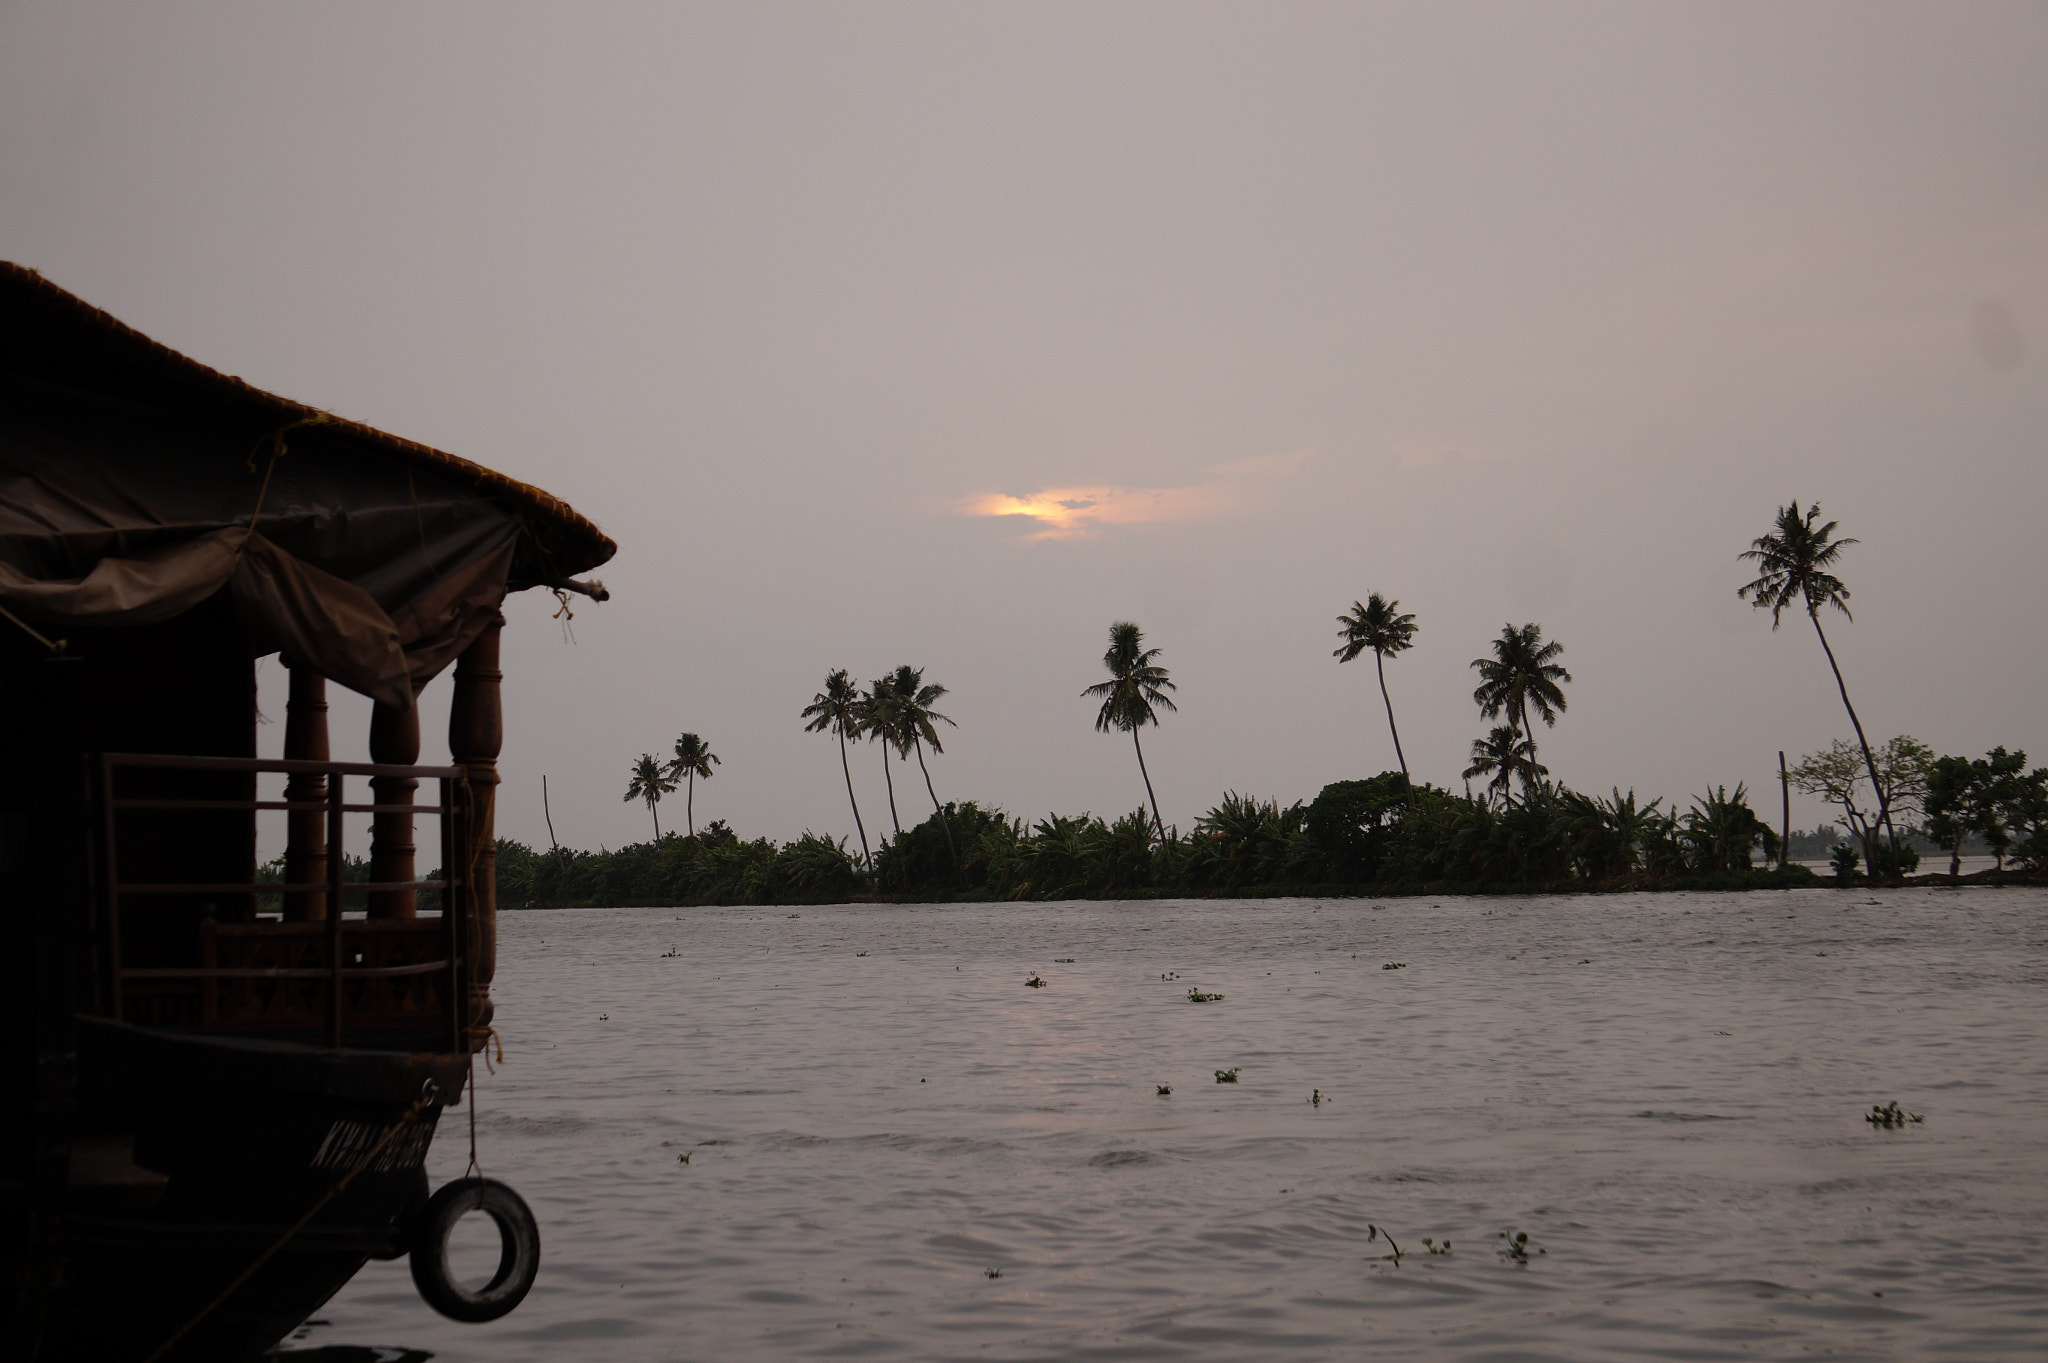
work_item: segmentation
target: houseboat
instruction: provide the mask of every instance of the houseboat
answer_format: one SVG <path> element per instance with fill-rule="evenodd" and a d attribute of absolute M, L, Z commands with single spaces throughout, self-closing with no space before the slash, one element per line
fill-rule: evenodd
<path fill-rule="evenodd" d="M 501 737 L 499 642 L 505 594 L 535 588 L 604 598 L 584 575 L 616 551 L 595 525 L 549 494 L 462 459 L 259 390 L 161 346 L 27 269 L 0 263 L 0 908 L 7 938 L 0 952 L 0 1258 L 8 1300 L 0 1358 L 111 1363 L 254 1358 L 289 1334 L 371 1258 L 408 1257 L 425 1301 L 459 1320 L 492 1320 L 515 1306 L 534 1277 L 540 1234 L 516 1191 L 475 1176 L 430 1189 L 423 1162 L 445 1108 L 462 1101 L 477 1053 L 492 1041 L 495 935 L 493 815 Z M 448 1267 L 449 1229 L 472 1211 L 496 1222 L 502 1253 L 488 1280 L 463 1283 Z M 289 671 L 280 758 L 258 758 L 258 661 Z M 418 699 L 429 685 L 451 686 L 445 762 L 422 765 Z M 369 698 L 367 733 L 329 735 L 329 686 Z"/>

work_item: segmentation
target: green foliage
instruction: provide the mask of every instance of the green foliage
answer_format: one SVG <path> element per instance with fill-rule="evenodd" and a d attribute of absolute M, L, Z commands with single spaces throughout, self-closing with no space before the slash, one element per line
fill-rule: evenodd
<path fill-rule="evenodd" d="M 986 884 L 991 857 L 990 835 L 1001 845 L 1008 826 L 1000 810 L 985 810 L 971 801 L 959 804 L 948 802 L 941 811 L 883 845 L 875 856 L 875 883 L 886 894 L 930 894 L 963 892 Z M 963 849 L 959 866 L 954 865 L 953 847 Z"/>
<path fill-rule="evenodd" d="M 1315 879 L 1327 882 L 1366 882 L 1378 878 L 1409 810 L 1407 780 L 1400 772 L 1384 772 L 1373 778 L 1335 782 L 1324 787 L 1304 811 L 1304 832 L 1314 860 Z M 1418 804 L 1426 786 L 1417 791 Z"/>
<path fill-rule="evenodd" d="M 1846 882 L 1856 874 L 1861 860 L 1861 855 L 1856 847 L 1847 843 L 1840 843 L 1831 850 L 1830 857 L 1831 870 L 1837 880 Z"/>
<path fill-rule="evenodd" d="M 1750 851 L 1759 843 L 1767 861 L 1778 852 L 1779 836 L 1748 806 L 1744 784 L 1739 783 L 1732 796 L 1721 786 L 1695 799 L 1693 809 L 1685 816 L 1684 829 L 1677 835 L 1693 849 L 1692 865 L 1707 874 L 1750 869 Z"/>
<path fill-rule="evenodd" d="M 2002 866 L 2009 855 L 2032 870 L 2048 869 L 2048 786 L 2048 767 L 2027 772 L 2025 751 L 2008 752 L 2003 746 L 1992 749 L 1982 760 L 1945 756 L 1927 763 L 1924 802 L 1929 838 L 1952 853 L 1952 869 L 1964 841 L 1973 836 L 1981 839 Z"/>

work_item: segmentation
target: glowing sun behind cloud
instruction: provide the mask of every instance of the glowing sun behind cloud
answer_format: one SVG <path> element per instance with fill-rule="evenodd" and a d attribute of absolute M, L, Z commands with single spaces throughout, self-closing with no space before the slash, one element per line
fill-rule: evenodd
<path fill-rule="evenodd" d="M 1284 455 L 1255 457 L 1216 467 L 1210 480 L 1192 486 L 1157 488 L 1104 485 L 1045 488 L 1023 496 L 995 493 L 972 497 L 958 506 L 963 514 L 990 517 L 1024 517 L 1035 524 L 1031 539 L 1064 538 L 1094 533 L 1108 527 L 1162 522 L 1206 520 L 1257 508 L 1267 501 L 1272 486 L 1292 474 L 1307 456 L 1306 450 Z"/>

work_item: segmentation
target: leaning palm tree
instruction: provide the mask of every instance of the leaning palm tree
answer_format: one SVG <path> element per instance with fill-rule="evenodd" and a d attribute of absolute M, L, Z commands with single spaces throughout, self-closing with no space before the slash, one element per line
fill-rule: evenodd
<path fill-rule="evenodd" d="M 1417 629 L 1413 615 L 1398 613 L 1398 601 L 1390 601 L 1373 592 L 1364 603 L 1354 602 L 1351 615 L 1339 615 L 1340 636 L 1345 642 L 1332 654 L 1342 663 L 1352 660 L 1369 648 L 1375 655 L 1378 679 L 1399 764 L 1403 774 L 1409 805 L 1414 806 L 1415 798 L 1384 678 L 1384 661 L 1386 657 L 1410 648 Z"/>
<path fill-rule="evenodd" d="M 948 693 L 944 685 L 922 683 L 923 670 L 901 665 L 887 680 L 892 702 L 894 721 L 893 739 L 900 752 L 906 749 L 915 752 L 951 855 L 958 861 L 943 807 L 937 799 L 923 752 L 927 744 L 934 753 L 944 753 L 934 725 L 935 720 L 957 728 L 954 721 L 930 707 Z"/>
<path fill-rule="evenodd" d="M 806 732 L 831 731 L 838 737 L 847 791 L 863 846 L 864 860 L 872 871 L 872 857 L 854 794 L 846 752 L 846 738 L 860 736 L 860 698 L 845 669 L 836 669 L 828 674 L 824 690 L 815 695 L 813 703 L 802 710 L 801 716 L 810 721 L 806 726 Z"/>
<path fill-rule="evenodd" d="M 1102 705 L 1094 725 L 1100 733 L 1120 729 L 1131 733 L 1161 842 L 1167 838 L 1143 757 L 1138 731 L 1144 724 L 1158 724 L 1156 706 L 1171 711 L 1178 709 L 1165 692 L 1176 689 L 1165 668 L 1155 663 L 1162 649 L 1141 650 L 1142 633 L 1133 622 L 1115 622 L 1110 628 L 1110 642 L 1102 661 L 1112 678 L 1084 689 L 1081 695 L 1102 697 Z"/>
<path fill-rule="evenodd" d="M 1853 538 L 1833 538 L 1838 522 L 1816 525 L 1820 513 L 1817 501 L 1802 515 L 1796 500 L 1777 511 L 1774 532 L 1754 539 L 1752 547 L 1737 557 L 1759 564 L 1759 577 L 1738 589 L 1738 596 L 1772 612 L 1774 633 L 1779 627 L 1783 611 L 1798 602 L 1809 616 L 1831 668 L 1863 754 L 1879 806 L 1877 823 L 1891 829 L 1885 782 L 1880 780 L 1874 757 L 1819 619 L 1822 606 L 1831 606 L 1853 621 L 1847 602 L 1851 593 L 1832 571 L 1844 547 L 1860 542 Z M 1874 845 L 1865 845 L 1867 871 L 1874 880 L 1876 872 Z"/>
<path fill-rule="evenodd" d="M 682 777 L 686 783 L 686 818 L 690 837 L 694 840 L 693 800 L 695 779 L 699 776 L 709 780 L 714 774 L 712 767 L 722 761 L 696 733 L 685 732 L 679 736 L 674 745 L 674 758 L 667 766 L 667 773 L 671 778 Z"/>
<path fill-rule="evenodd" d="M 1519 628 L 1507 624 L 1492 645 L 1494 657 L 1475 659 L 1470 665 L 1479 671 L 1483 681 L 1473 694 L 1485 719 L 1505 716 L 1515 731 L 1528 737 L 1532 766 L 1535 748 L 1528 712 L 1532 705 L 1548 727 L 1554 727 L 1557 715 L 1568 708 L 1560 685 L 1572 682 L 1571 674 L 1555 660 L 1563 648 L 1558 642 L 1543 643 L 1540 625 L 1528 623 Z M 1525 770 L 1525 786 L 1534 779 Z"/>
<path fill-rule="evenodd" d="M 634 765 L 628 789 L 623 797 L 623 801 L 644 800 L 654 821 L 656 842 L 661 838 L 657 806 L 662 797 L 673 792 L 677 784 L 676 779 L 665 771 L 651 754 L 643 754 Z"/>
<path fill-rule="evenodd" d="M 896 747 L 900 722 L 898 699 L 893 688 L 892 678 L 887 677 L 873 681 L 858 699 L 857 736 L 878 742 L 881 748 L 889 808 L 895 835 L 900 839 L 902 831 L 893 796 L 893 780 L 889 759 L 891 748 Z M 898 760 L 907 760 L 907 751 L 899 751 Z"/>
<path fill-rule="evenodd" d="M 1471 764 L 1462 772 L 1462 778 L 1468 781 L 1475 776 L 1492 776 L 1486 787 L 1489 796 L 1497 792 L 1505 804 L 1512 805 L 1512 783 L 1519 774 L 1526 790 L 1533 789 L 1537 781 L 1548 774 L 1548 769 L 1535 762 L 1535 745 L 1511 725 L 1500 725 L 1493 728 L 1487 737 L 1473 740 L 1470 754 Z"/>

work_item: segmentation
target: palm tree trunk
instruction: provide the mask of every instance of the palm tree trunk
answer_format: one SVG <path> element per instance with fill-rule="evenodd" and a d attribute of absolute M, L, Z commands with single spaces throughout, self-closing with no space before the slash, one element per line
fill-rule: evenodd
<path fill-rule="evenodd" d="M 1138 726 L 1133 725 L 1131 731 L 1143 779 L 1152 805 L 1160 841 L 1162 845 L 1166 840 L 1163 823 L 1142 754 L 1142 747 L 1139 741 Z"/>
<path fill-rule="evenodd" d="M 902 833 L 893 796 L 893 781 L 887 761 L 890 743 L 884 738 L 882 745 L 885 775 L 885 783 L 888 793 L 888 802 L 896 835 L 899 839 Z"/>
<path fill-rule="evenodd" d="M 1416 802 L 1411 779 L 1406 764 L 1384 678 L 1383 655 L 1375 650 L 1376 668 L 1398 761 L 1404 778 L 1408 804 L 1414 809 Z"/>
<path fill-rule="evenodd" d="M 694 842 L 694 818 L 693 813 L 694 767 L 689 770 L 686 782 L 686 821 L 690 839 Z"/>
<path fill-rule="evenodd" d="M 661 836 L 658 815 L 657 801 L 651 798 L 647 801 L 654 824 L 655 834 L 655 841 L 659 843 Z"/>
<path fill-rule="evenodd" d="M 1878 819 L 1873 822 L 1872 835 L 1865 843 L 1867 872 L 1873 883 L 1877 877 L 1875 828 L 1881 823 L 1896 843 L 1897 836 L 1891 825 L 1887 794 L 1879 777 L 1872 753 L 1857 715 L 1849 699 L 1841 672 L 1819 622 L 1817 610 L 1810 610 L 1809 614 L 1837 682 L 1840 694 L 1857 735 L 1878 804 Z"/>
<path fill-rule="evenodd" d="M 850 778 L 850 766 L 847 757 L 844 731 L 838 734 L 841 748 L 843 771 L 850 802 L 863 847 L 864 860 L 872 873 L 872 856 L 865 834 Z"/>
<path fill-rule="evenodd" d="M 937 799 L 925 760 L 922 755 L 921 740 L 917 740 L 914 744 L 923 774 L 946 840 L 950 857 L 957 868 L 958 863 L 957 852 L 951 837 L 949 824 L 944 815 L 943 809 Z"/>

